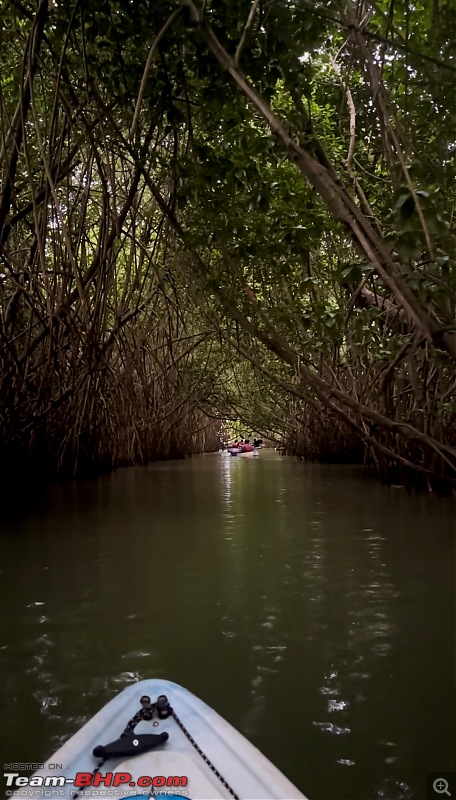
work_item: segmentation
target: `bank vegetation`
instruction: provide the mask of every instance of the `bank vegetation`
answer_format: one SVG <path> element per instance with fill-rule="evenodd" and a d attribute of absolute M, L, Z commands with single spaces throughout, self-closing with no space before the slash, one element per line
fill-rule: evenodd
<path fill-rule="evenodd" d="M 4 472 L 38 470 L 54 475 L 79 473 L 217 448 L 220 419 L 239 418 L 304 458 L 370 464 L 384 480 L 430 489 L 452 489 L 456 480 L 455 158 L 456 15 L 452 3 L 441 0 L 359 2 L 307 0 L 206 0 L 76 0 L 69 5 L 47 0 L 4 0 L 0 32 L 0 170 L 0 461 Z"/>

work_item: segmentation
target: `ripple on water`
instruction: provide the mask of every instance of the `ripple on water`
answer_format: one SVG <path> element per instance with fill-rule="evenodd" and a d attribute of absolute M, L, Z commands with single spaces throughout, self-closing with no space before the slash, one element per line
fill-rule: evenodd
<path fill-rule="evenodd" d="M 321 694 L 327 696 L 337 696 L 339 693 L 339 688 L 333 687 L 324 686 L 319 688 L 320 695 Z"/>
<path fill-rule="evenodd" d="M 345 701 L 337 701 L 333 699 L 329 699 L 328 702 L 328 711 L 331 712 L 344 710 L 348 705 L 349 704 Z"/>
<path fill-rule="evenodd" d="M 110 679 L 112 683 L 116 686 L 127 686 L 143 679 L 141 674 L 138 672 L 134 672 L 126 671 L 114 676 Z"/>
<path fill-rule="evenodd" d="M 368 626 L 366 633 L 370 638 L 374 638 L 378 639 L 388 637 L 395 631 L 394 626 L 387 622 L 383 622 L 375 621 Z"/>
<path fill-rule="evenodd" d="M 41 670 L 43 663 L 43 659 L 40 659 L 37 657 L 34 658 L 35 663 L 33 667 L 26 671 L 26 674 L 33 674 L 38 673 L 40 682 L 46 685 L 55 685 L 55 679 L 53 674 Z"/>
<path fill-rule="evenodd" d="M 132 651 L 132 652 L 125 654 L 121 655 L 123 659 L 147 658 L 151 657 L 152 654 L 148 652 L 136 651 Z"/>
<path fill-rule="evenodd" d="M 46 714 L 48 710 L 59 705 L 60 703 L 60 698 L 52 695 L 48 695 L 40 691 L 33 692 L 33 697 L 38 701 L 41 711 Z"/>
<path fill-rule="evenodd" d="M 376 800 L 408 800 L 413 797 L 414 793 L 412 789 L 405 781 L 387 779 L 381 782 L 381 786 L 375 789 L 375 796 Z"/>
<path fill-rule="evenodd" d="M 351 729 L 347 727 L 341 727 L 329 722 L 323 722 L 313 721 L 313 725 L 321 730 L 326 733 L 329 733 L 333 735 L 345 735 L 351 733 Z"/>
<path fill-rule="evenodd" d="M 52 640 L 48 634 L 44 633 L 30 641 L 31 649 L 36 650 L 43 647 L 46 648 L 55 646 L 55 644 Z"/>
<path fill-rule="evenodd" d="M 371 652 L 376 656 L 381 656 L 383 657 L 388 655 L 391 651 L 391 645 L 386 642 L 384 643 L 375 643 L 371 648 Z"/>

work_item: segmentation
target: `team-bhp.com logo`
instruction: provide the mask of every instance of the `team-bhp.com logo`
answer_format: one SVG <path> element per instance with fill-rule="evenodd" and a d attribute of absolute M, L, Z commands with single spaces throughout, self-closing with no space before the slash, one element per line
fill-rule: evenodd
<path fill-rule="evenodd" d="M 98 789 L 104 789 L 135 788 L 153 790 L 158 789 L 162 791 L 171 788 L 175 794 L 178 788 L 179 794 L 186 795 L 188 791 L 183 791 L 181 787 L 186 787 L 188 783 L 188 776 L 154 776 L 144 775 L 134 779 L 130 773 L 124 772 L 112 772 L 100 773 L 78 772 L 73 779 L 61 775 L 33 776 L 21 776 L 19 772 L 3 772 L 6 783 L 7 796 L 21 796 L 23 789 L 36 788 L 39 795 L 39 789 L 44 790 L 60 788 L 70 785 L 82 793 L 85 788 Z M 101 796 L 103 792 L 96 792 Z M 109 794 L 116 795 L 115 791 Z"/>

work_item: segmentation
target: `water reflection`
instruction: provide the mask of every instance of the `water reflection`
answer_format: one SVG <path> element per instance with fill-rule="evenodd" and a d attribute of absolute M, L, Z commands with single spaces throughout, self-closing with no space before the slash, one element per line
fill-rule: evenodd
<path fill-rule="evenodd" d="M 241 729 L 314 800 L 363 800 L 367 797 L 396 800 L 422 797 L 426 774 L 436 767 L 453 769 L 454 643 L 454 510 L 451 504 L 408 497 L 359 480 L 350 470 L 303 465 L 262 452 L 258 459 L 233 459 L 219 455 L 125 471 L 95 480 L 52 487 L 37 508 L 21 515 L 4 529 L 1 591 L 10 612 L 0 618 L 0 665 L 3 719 L 0 741 L 5 760 L 45 758 L 118 690 L 145 676 L 169 677 L 188 686 Z"/>

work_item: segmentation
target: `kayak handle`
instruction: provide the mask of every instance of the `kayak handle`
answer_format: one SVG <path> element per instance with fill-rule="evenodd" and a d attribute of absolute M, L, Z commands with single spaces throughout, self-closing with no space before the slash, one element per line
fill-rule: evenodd
<path fill-rule="evenodd" d="M 93 750 L 93 755 L 98 758 L 107 759 L 117 757 L 127 757 L 136 755 L 147 752 L 167 741 L 169 737 L 168 732 L 163 732 L 159 734 L 141 734 L 137 735 L 133 733 L 127 734 L 116 740 L 106 745 L 98 745 Z"/>

